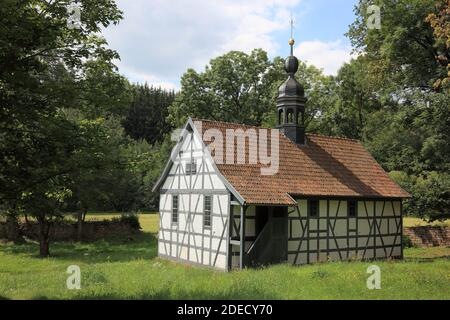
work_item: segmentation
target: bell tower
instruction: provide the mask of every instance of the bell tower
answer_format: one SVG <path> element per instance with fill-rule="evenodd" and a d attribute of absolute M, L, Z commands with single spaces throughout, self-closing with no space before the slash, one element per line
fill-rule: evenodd
<path fill-rule="evenodd" d="M 278 91 L 277 104 L 277 128 L 287 137 L 295 143 L 301 145 L 305 145 L 305 134 L 304 121 L 305 105 L 307 100 L 305 97 L 304 89 L 295 78 L 295 73 L 297 72 L 299 65 L 299 61 L 293 54 L 293 48 L 295 41 L 292 37 L 289 41 L 290 48 L 290 56 L 285 61 L 285 70 L 288 75 L 288 79 L 281 85 Z"/>

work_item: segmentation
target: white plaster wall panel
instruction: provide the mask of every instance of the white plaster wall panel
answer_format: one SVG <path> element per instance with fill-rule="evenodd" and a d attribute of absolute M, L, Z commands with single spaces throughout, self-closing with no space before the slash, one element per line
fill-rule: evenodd
<path fill-rule="evenodd" d="M 385 245 L 390 246 L 394 245 L 394 242 L 395 236 L 387 236 L 383 238 L 383 240 L 385 244 Z"/>
<path fill-rule="evenodd" d="M 288 241 L 288 251 L 297 251 L 298 247 L 300 243 L 300 241 Z M 304 242 L 306 243 L 305 240 Z"/>
<path fill-rule="evenodd" d="M 336 239 L 336 243 L 337 242 L 340 249 L 346 249 L 347 247 L 347 240 L 345 239 Z M 330 242 L 335 243 L 335 241 L 333 240 Z"/>
<path fill-rule="evenodd" d="M 345 220 L 337 220 L 336 222 L 335 220 L 334 235 L 337 236 L 345 236 L 348 234 L 347 227 L 347 221 Z M 330 236 L 332 237 L 333 235 L 330 229 Z M 334 221 L 332 221 L 331 224 L 334 224 Z"/>
<path fill-rule="evenodd" d="M 290 207 L 289 209 L 288 207 L 288 217 L 290 217 L 297 218 L 298 216 L 297 209 L 295 208 Z"/>
<path fill-rule="evenodd" d="M 204 159 L 205 167 L 205 171 L 208 172 L 214 172 L 214 167 L 211 160 L 207 158 Z"/>
<path fill-rule="evenodd" d="M 318 219 L 310 219 L 309 223 L 310 227 L 310 230 L 317 230 L 318 228 Z"/>
<path fill-rule="evenodd" d="M 381 234 L 387 234 L 389 232 L 388 227 L 388 220 L 384 219 L 380 219 L 380 222 L 379 220 L 378 224 L 380 228 Z"/>
<path fill-rule="evenodd" d="M 299 220 L 293 220 L 291 221 L 292 227 L 292 236 L 295 237 L 300 237 L 302 234 L 303 233 L 303 229 L 301 225 L 301 221 Z"/>
<path fill-rule="evenodd" d="M 348 205 L 348 202 L 346 201 L 340 201 L 339 210 L 339 212 L 338 216 L 343 217 L 347 217 L 348 213 L 347 209 Z"/>
<path fill-rule="evenodd" d="M 393 202 L 392 203 L 394 208 L 395 214 L 396 216 L 400 216 L 401 212 L 401 203 L 399 201 L 395 201 Z"/>
<path fill-rule="evenodd" d="M 170 176 L 168 176 L 166 180 L 165 180 L 162 188 L 165 189 L 170 189 L 174 183 L 174 177 Z"/>
<path fill-rule="evenodd" d="M 394 248 L 392 256 L 401 256 L 401 247 L 399 246 Z"/>
<path fill-rule="evenodd" d="M 320 217 L 326 217 L 327 215 L 327 201 L 325 200 L 320 200 L 319 203 L 319 213 Z"/>
<path fill-rule="evenodd" d="M 227 267 L 227 260 L 225 255 L 221 254 L 220 253 L 217 257 L 215 267 L 217 267 L 221 269 L 226 269 Z"/>
<path fill-rule="evenodd" d="M 202 150 L 198 150 L 201 148 L 197 148 L 194 152 L 193 150 L 192 156 L 195 160 L 196 159 L 197 166 L 199 166 L 202 161 L 203 154 Z"/>
<path fill-rule="evenodd" d="M 333 261 L 337 261 L 341 260 L 340 257 L 339 253 L 337 252 L 330 252 L 329 255 L 329 260 Z M 341 254 L 342 256 L 342 253 Z M 344 259 L 344 256 L 343 257 Z"/>
<path fill-rule="evenodd" d="M 214 189 L 217 190 L 225 190 L 226 187 L 217 175 L 211 175 L 212 184 Z"/>
<path fill-rule="evenodd" d="M 205 190 L 209 190 L 213 189 L 213 184 L 211 183 L 211 179 L 209 177 L 205 177 L 204 182 L 204 188 Z"/>
<path fill-rule="evenodd" d="M 389 254 L 386 250 L 385 252 L 386 249 L 382 249 L 378 248 L 377 250 L 376 248 L 376 257 L 379 258 L 384 258 L 388 257 L 388 253 Z"/>
<path fill-rule="evenodd" d="M 169 231 L 162 231 L 161 233 L 162 235 L 165 240 L 170 240 L 170 237 L 171 235 Z"/>
<path fill-rule="evenodd" d="M 377 201 L 375 205 L 376 205 L 376 216 L 378 217 L 382 217 L 383 215 L 383 213 L 385 205 L 383 201 Z M 386 205 L 389 205 L 389 203 L 386 203 Z"/>
<path fill-rule="evenodd" d="M 369 217 L 373 217 L 374 213 L 374 202 L 372 201 L 365 201 L 366 206 L 368 215 Z"/>
<path fill-rule="evenodd" d="M 298 201 L 298 207 L 299 205 L 300 213 L 301 217 L 307 217 L 307 200 L 306 200 L 303 199 Z"/>
<path fill-rule="evenodd" d="M 319 242 L 321 250 L 322 249 L 326 249 L 327 247 L 327 240 L 323 239 L 322 238 Z"/>
<path fill-rule="evenodd" d="M 396 220 L 394 219 L 389 219 L 389 233 L 392 234 L 393 234 L 397 233 L 397 229 Z"/>
<path fill-rule="evenodd" d="M 308 254 L 304 253 L 300 253 L 298 256 L 298 259 L 297 264 L 306 264 L 308 260 L 307 261 L 308 257 Z"/>
<path fill-rule="evenodd" d="M 203 189 L 203 179 L 202 181 L 203 177 L 199 175 L 197 177 L 199 178 L 194 179 L 193 183 L 192 183 L 194 191 L 195 190 L 199 190 Z"/>
<path fill-rule="evenodd" d="M 370 227 L 369 222 L 365 219 L 359 219 L 358 222 L 358 231 L 359 235 L 368 235 L 370 232 Z"/>
<path fill-rule="evenodd" d="M 187 194 L 180 194 L 179 196 L 178 194 L 179 202 L 179 208 L 180 213 L 184 213 L 183 214 L 189 211 L 189 195 Z"/>
<path fill-rule="evenodd" d="M 350 238 L 349 241 L 349 248 L 355 248 L 357 245 L 357 239 L 355 238 Z"/>
<path fill-rule="evenodd" d="M 354 230 L 357 228 L 357 219 L 355 218 L 349 218 L 349 229 Z"/>
<path fill-rule="evenodd" d="M 295 259 L 296 255 L 294 254 L 289 254 L 288 257 L 288 263 L 291 264 L 295 264 Z M 299 264 L 298 260 L 297 263 L 298 264 Z"/>
<path fill-rule="evenodd" d="M 184 177 L 180 178 L 180 180 L 179 189 L 184 190 L 189 189 L 189 179 Z"/>
<path fill-rule="evenodd" d="M 187 260 L 188 248 L 187 246 L 183 245 L 179 247 L 180 251 L 180 255 L 181 259 Z"/>
<path fill-rule="evenodd" d="M 328 245 L 329 245 L 328 249 L 331 250 L 333 250 L 337 249 L 336 244 L 336 243 L 333 238 L 330 238 L 329 241 Z M 325 247 L 326 248 L 327 248 L 326 244 Z"/>
<path fill-rule="evenodd" d="M 198 212 L 195 216 L 195 217 L 192 222 L 192 229 L 194 233 L 200 233 L 200 234 L 204 232 L 203 225 L 203 220 L 204 218 L 202 214 L 198 214 Z"/>
<path fill-rule="evenodd" d="M 166 249 L 163 242 L 158 242 L 158 253 L 161 254 L 165 254 L 165 255 L 167 254 Z"/>
<path fill-rule="evenodd" d="M 212 247 L 211 242 L 212 244 L 212 239 L 209 235 L 205 235 L 204 238 L 204 248 L 206 249 L 210 249 Z"/>
<path fill-rule="evenodd" d="M 357 212 L 357 216 L 360 217 L 366 217 L 366 213 L 364 203 L 364 201 L 358 201 L 357 204 L 358 209 Z"/>
<path fill-rule="evenodd" d="M 327 262 L 328 260 L 327 253 L 321 252 L 319 254 L 319 261 L 322 262 Z"/>
<path fill-rule="evenodd" d="M 319 219 L 319 225 L 320 231 L 326 230 L 327 228 L 327 220 L 325 219 Z"/>

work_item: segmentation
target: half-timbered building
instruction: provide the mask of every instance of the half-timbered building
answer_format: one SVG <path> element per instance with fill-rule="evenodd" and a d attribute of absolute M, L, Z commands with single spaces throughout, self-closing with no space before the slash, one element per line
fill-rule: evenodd
<path fill-rule="evenodd" d="M 158 242 L 158 256 L 168 259 L 225 270 L 278 263 L 304 264 L 337 260 L 402 258 L 402 200 L 410 196 L 394 182 L 359 141 L 304 133 L 304 116 L 306 100 L 303 87 L 295 79 L 299 61 L 292 55 L 294 40 L 290 39 L 291 53 L 284 66 L 289 77 L 279 90 L 277 102 L 278 127 L 272 130 L 240 124 L 203 120 L 189 119 L 154 190 L 160 192 L 160 226 Z"/>

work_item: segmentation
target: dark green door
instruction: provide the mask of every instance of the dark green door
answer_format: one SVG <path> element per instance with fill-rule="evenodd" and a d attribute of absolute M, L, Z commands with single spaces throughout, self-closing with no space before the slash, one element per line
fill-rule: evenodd
<path fill-rule="evenodd" d="M 271 233 L 271 263 L 283 263 L 287 261 L 288 251 L 288 211 L 286 207 L 273 207 L 270 216 L 272 232 Z"/>

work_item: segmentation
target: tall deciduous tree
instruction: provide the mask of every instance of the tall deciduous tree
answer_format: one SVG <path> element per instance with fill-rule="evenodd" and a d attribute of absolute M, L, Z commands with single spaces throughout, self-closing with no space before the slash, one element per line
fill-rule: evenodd
<path fill-rule="evenodd" d="M 75 29 L 69 21 L 71 14 L 66 2 L 39 0 L 7 0 L 2 2 L 0 17 L 2 24 L 0 31 L 0 113 L 0 199 L 7 214 L 12 215 L 21 210 L 26 210 L 36 216 L 40 224 L 41 256 L 49 255 L 48 240 L 48 229 L 70 191 L 67 187 L 70 174 L 78 169 L 95 165 L 102 155 L 89 148 L 91 142 L 101 136 L 101 124 L 95 119 L 77 122 L 68 119 L 61 108 L 81 108 L 79 88 L 88 77 L 89 72 L 94 70 L 88 61 L 94 61 L 106 75 L 114 68 L 110 61 L 118 56 L 116 52 L 107 48 L 106 41 L 98 36 L 101 28 L 117 22 L 121 19 L 121 14 L 113 0 L 79 0 L 81 17 L 79 25 Z"/>
<path fill-rule="evenodd" d="M 408 88 L 432 89 L 435 81 L 441 77 L 445 69 L 436 59 L 439 55 L 437 40 L 433 35 L 433 30 L 426 20 L 427 16 L 432 13 L 438 13 L 434 0 L 400 0 L 396 1 L 386 0 L 360 0 L 355 10 L 357 16 L 356 21 L 351 25 L 348 35 L 354 46 L 357 50 L 366 54 L 370 63 L 367 72 L 378 75 L 380 88 L 384 87 L 391 92 Z M 381 8 L 381 29 L 370 28 L 367 22 L 372 13 L 367 10 L 369 6 L 375 4 Z"/>
<path fill-rule="evenodd" d="M 435 88 L 437 89 L 450 87 L 450 0 L 439 1 L 436 1 L 437 13 L 430 13 L 425 20 L 432 26 L 435 39 L 435 47 L 437 54 L 436 59 L 441 66 L 447 70 L 447 75 L 443 70 L 442 77 L 436 80 L 434 84 Z"/>
<path fill-rule="evenodd" d="M 170 108 L 168 120 L 174 126 L 181 126 L 189 116 L 258 125 L 262 123 L 265 114 L 273 109 L 273 85 L 279 72 L 275 69 L 273 64 L 268 58 L 266 52 L 260 49 L 255 49 L 249 54 L 237 51 L 232 51 L 211 60 L 204 72 L 198 73 L 190 68 L 181 78 L 181 91 Z"/>

